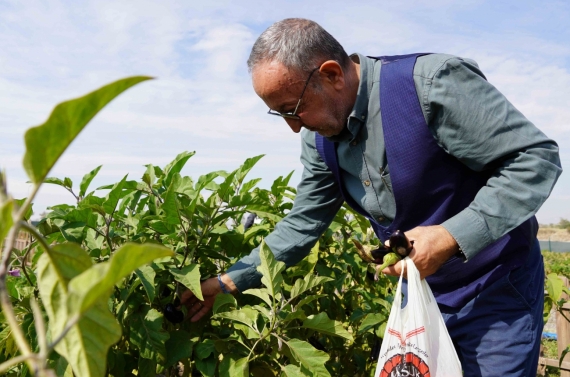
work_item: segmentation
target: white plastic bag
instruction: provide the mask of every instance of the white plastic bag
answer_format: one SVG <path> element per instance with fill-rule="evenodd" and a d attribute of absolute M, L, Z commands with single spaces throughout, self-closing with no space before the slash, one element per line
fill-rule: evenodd
<path fill-rule="evenodd" d="M 399 281 L 395 297 L 381 347 L 375 377 L 397 377 L 401 376 L 420 377 L 462 377 L 461 365 L 432 292 L 425 280 L 420 280 L 419 272 L 411 259 L 407 258 L 403 261 L 406 263 L 408 283 L 408 299 L 407 304 L 402 310 L 401 306 L 402 296 L 402 275 Z"/>

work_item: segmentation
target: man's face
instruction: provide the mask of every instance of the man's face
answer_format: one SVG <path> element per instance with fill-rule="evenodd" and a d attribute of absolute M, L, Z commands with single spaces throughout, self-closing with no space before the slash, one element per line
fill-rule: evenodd
<path fill-rule="evenodd" d="M 298 133 L 303 127 L 317 132 L 323 136 L 331 136 L 339 134 L 343 130 L 347 118 L 340 93 L 331 86 L 323 73 L 318 69 L 311 77 L 296 113 L 301 120 L 283 118 L 294 132 Z M 271 109 L 278 112 L 285 113 L 294 111 L 296 107 L 309 74 L 293 72 L 278 62 L 262 63 L 253 70 L 252 75 L 253 86 L 256 93 L 267 105 Z"/>

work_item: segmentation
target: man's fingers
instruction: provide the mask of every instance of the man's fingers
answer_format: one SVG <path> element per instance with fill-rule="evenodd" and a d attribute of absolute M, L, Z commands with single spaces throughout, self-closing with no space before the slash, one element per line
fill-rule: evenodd
<path fill-rule="evenodd" d="M 181 293 L 179 297 L 180 297 L 180 299 L 181 303 L 187 306 L 189 305 L 191 306 L 193 299 L 196 300 L 196 298 L 192 292 L 192 291 L 188 289 Z"/>
<path fill-rule="evenodd" d="M 196 322 L 198 321 L 208 313 L 210 309 L 209 307 L 202 305 L 197 313 L 191 318 L 191 322 Z"/>
<path fill-rule="evenodd" d="M 208 313 L 211 308 L 207 306 L 202 302 L 198 302 L 192 306 L 188 311 L 188 316 L 190 317 L 190 321 L 192 322 L 196 322 L 198 321 Z"/>
<path fill-rule="evenodd" d="M 188 312 L 189 316 L 193 316 L 195 314 L 200 311 L 203 306 L 203 304 L 201 301 L 197 300 L 195 300 L 195 301 L 186 305 L 188 309 Z"/>
<path fill-rule="evenodd" d="M 396 263 L 385 268 L 382 272 L 383 274 L 399 277 L 401 274 L 402 268 L 406 269 L 405 268 L 405 264 L 403 260 L 400 260 L 400 261 Z M 405 272 L 404 274 L 404 278 L 406 276 Z"/>

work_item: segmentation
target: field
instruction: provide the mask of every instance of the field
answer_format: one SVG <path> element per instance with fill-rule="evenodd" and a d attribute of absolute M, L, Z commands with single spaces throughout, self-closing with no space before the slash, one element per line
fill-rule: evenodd
<path fill-rule="evenodd" d="M 570 253 L 563 253 L 543 251 L 542 253 L 544 258 L 545 268 L 546 274 L 555 273 L 570 278 Z M 549 358 L 557 358 L 557 341 L 550 339 L 542 339 L 543 351 L 543 356 Z M 546 376 L 560 376 L 559 370 L 551 367 L 547 367 Z M 563 229 L 548 228 L 548 230 L 553 229 L 556 231 L 562 231 L 567 232 Z M 556 232 L 561 233 L 563 232 Z"/>
<path fill-rule="evenodd" d="M 263 239 L 291 209 L 296 190 L 288 185 L 293 172 L 275 179 L 270 190 L 256 187 L 259 179 L 245 178 L 262 156 L 250 157 L 234 171 L 215 171 L 193 179 L 180 173 L 194 152 L 182 152 L 163 168 L 149 164 L 140 181 L 124 179 L 90 191 L 89 187 L 102 165 L 85 174 L 78 186 L 69 177 L 59 178 L 48 175 L 60 155 L 101 108 L 123 91 L 149 77 L 130 77 L 111 83 L 87 95 L 58 105 L 45 123 L 26 131 L 24 167 L 33 185 L 29 198 L 17 201 L 7 194 L 5 175 L 0 170 L 0 240 L 7 239 L 0 270 L 0 375 L 19 377 L 58 375 L 88 377 L 178 375 L 180 363 L 189 375 L 246 377 L 251 376 L 366 376 L 373 369 L 390 310 L 396 280 L 385 276 L 373 279 L 354 245 L 371 250 L 379 248 L 368 220 L 345 206 L 339 210 L 330 226 L 302 261 L 285 271 L 285 263 L 278 261 Z M 224 287 L 221 278 L 231 263 L 249 254 L 258 246 L 263 288 L 245 289 L 244 295 L 218 294 Z M 51 206 L 48 214 L 35 226 L 29 224 L 34 197 L 43 183 L 60 186 L 71 193 L 77 202 Z M 567 253 L 544 253 L 548 272 L 569 276 Z M 562 283 L 552 274 L 547 282 L 546 313 L 561 303 Z M 569 239 L 570 221 L 562 219 L 558 225 L 543 226 L 541 237 Z M 23 250 L 15 247 L 20 229 L 30 234 L 35 240 Z M 213 314 L 202 319 L 194 315 L 195 322 L 182 320 L 195 314 L 196 303 Z M 249 222 L 250 214 L 255 214 L 260 222 Z"/>
<path fill-rule="evenodd" d="M 564 228 L 549 226 L 540 225 L 538 233 L 537 239 L 542 240 L 561 241 L 570 242 L 570 232 L 568 228 Z"/>

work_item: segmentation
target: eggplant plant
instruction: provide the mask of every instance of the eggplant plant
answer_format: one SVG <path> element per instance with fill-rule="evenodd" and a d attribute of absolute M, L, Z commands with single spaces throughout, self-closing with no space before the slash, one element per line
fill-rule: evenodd
<path fill-rule="evenodd" d="M 249 179 L 248 174 L 262 156 L 251 157 L 233 171 L 216 171 L 195 178 L 181 174 L 194 152 L 182 152 L 164 167 L 148 164 L 142 177 L 136 181 L 126 176 L 118 182 L 90 190 L 91 183 L 103 166 L 98 166 L 86 174 L 77 187 L 70 178 L 51 177 L 48 173 L 62 153 L 94 115 L 122 91 L 149 78 L 135 77 L 114 82 L 83 97 L 59 104 L 45 123 L 26 132 L 24 167 L 34 187 L 26 200 L 15 200 L 7 193 L 4 175 L 0 175 L 0 239 L 5 239 L 0 268 L 0 374 L 11 376 L 217 376 L 372 376 L 376 356 L 389 312 L 394 279 L 382 276 L 375 282 L 366 277 L 367 264 L 359 256 L 351 239 L 376 247 L 381 247 L 366 219 L 344 206 L 308 256 L 295 266 L 285 269 L 262 241 L 291 208 L 296 190 L 288 185 L 293 172 L 276 179 L 268 190 L 258 187 L 259 178 Z M 260 244 L 262 285 L 238 295 L 218 295 L 212 314 L 193 324 L 185 318 L 185 308 L 179 306 L 178 296 L 187 288 L 202 299 L 200 282 L 223 271 Z M 31 206 L 38 188 L 44 183 L 58 185 L 73 195 L 75 204 L 54 204 L 36 227 L 30 223 Z M 33 242 L 23 251 L 13 247 L 20 229 L 30 234 Z"/>

